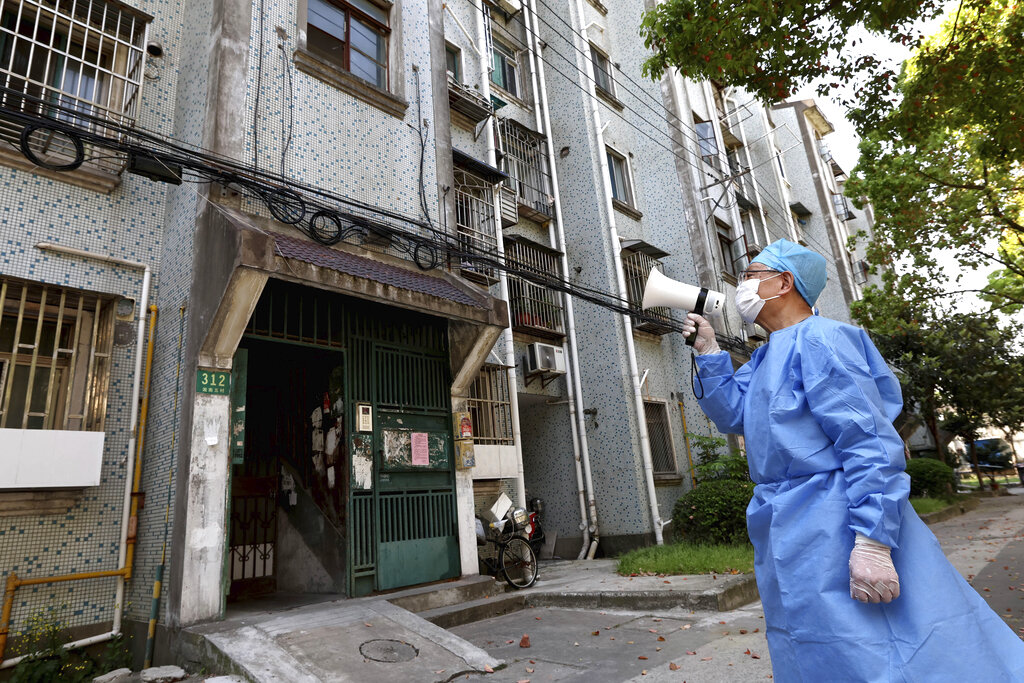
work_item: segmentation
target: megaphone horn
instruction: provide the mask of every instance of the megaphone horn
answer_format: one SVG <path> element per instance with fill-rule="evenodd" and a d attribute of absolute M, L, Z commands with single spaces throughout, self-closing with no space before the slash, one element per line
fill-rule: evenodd
<path fill-rule="evenodd" d="M 642 304 L 644 310 L 654 307 L 665 307 L 682 309 L 705 316 L 721 314 L 725 298 L 722 293 L 670 279 L 654 267 L 650 273 L 645 287 Z"/>

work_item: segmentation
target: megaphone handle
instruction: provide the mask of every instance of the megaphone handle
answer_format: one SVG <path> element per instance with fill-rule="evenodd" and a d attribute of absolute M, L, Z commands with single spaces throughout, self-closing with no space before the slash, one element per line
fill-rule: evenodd
<path fill-rule="evenodd" d="M 698 334 L 697 330 L 690 335 L 685 338 L 686 345 L 691 347 L 694 346 Z"/>
<path fill-rule="evenodd" d="M 691 312 L 703 316 L 704 312 L 704 306 L 707 296 L 708 290 L 702 288 L 698 296 L 693 309 Z M 699 329 L 699 324 L 693 334 L 689 335 L 685 340 L 686 345 L 692 347 L 695 343 Z"/>

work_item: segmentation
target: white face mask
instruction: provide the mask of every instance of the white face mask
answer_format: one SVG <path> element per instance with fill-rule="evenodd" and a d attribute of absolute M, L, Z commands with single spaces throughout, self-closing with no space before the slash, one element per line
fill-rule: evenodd
<path fill-rule="evenodd" d="M 735 297 L 735 305 L 742 319 L 746 322 L 751 324 L 755 322 L 763 307 L 767 301 L 777 298 L 782 295 L 777 295 L 763 300 L 758 293 L 761 282 L 773 279 L 783 273 L 777 273 L 768 278 L 745 280 L 737 286 Z"/>

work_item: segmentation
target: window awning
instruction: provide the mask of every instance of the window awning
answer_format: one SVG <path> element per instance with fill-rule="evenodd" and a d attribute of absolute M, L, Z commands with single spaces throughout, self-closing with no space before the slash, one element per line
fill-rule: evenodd
<path fill-rule="evenodd" d="M 497 183 L 506 180 L 509 176 L 500 170 L 468 154 L 457 149 L 453 148 L 452 152 L 453 162 L 456 166 L 471 172 L 492 183 Z"/>
<path fill-rule="evenodd" d="M 808 209 L 800 202 L 792 202 L 790 205 L 790 210 L 798 216 L 806 216 L 811 215 L 812 212 Z"/>
<path fill-rule="evenodd" d="M 621 249 L 633 252 L 646 254 L 657 261 L 670 255 L 669 253 L 662 250 L 641 240 L 628 240 L 621 242 Z"/>

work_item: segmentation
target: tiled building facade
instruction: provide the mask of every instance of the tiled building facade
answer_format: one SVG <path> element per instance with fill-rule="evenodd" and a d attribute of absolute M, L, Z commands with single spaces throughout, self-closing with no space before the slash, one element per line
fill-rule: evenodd
<path fill-rule="evenodd" d="M 821 313 L 844 320 L 859 286 L 832 201 L 809 205 L 825 164 L 804 153 L 816 135 L 786 107 L 766 110 L 741 93 L 669 75 L 656 84 L 641 77 L 644 48 L 635 35 L 641 0 L 604 5 L 594 0 L 302 0 L 88 3 L 89 16 L 60 18 L 64 3 L 24 1 L 2 3 L 3 114 L 0 358 L 13 404 L 0 392 L 4 444 L 24 443 L 25 432 L 88 432 L 92 450 L 67 476 L 9 475 L 0 485 L 0 572 L 23 580 L 103 570 L 105 577 L 16 588 L 10 645 L 31 615 L 47 609 L 82 639 L 122 629 L 144 639 L 154 581 L 162 579 L 157 659 L 168 658 L 174 628 L 223 615 L 228 600 L 274 590 L 354 595 L 478 571 L 472 516 L 503 491 L 520 506 L 542 497 L 550 552 L 566 558 L 612 552 L 661 539 L 674 501 L 692 485 L 688 433 L 714 434 L 690 390 L 690 351 L 668 323 L 681 312 L 633 318 L 539 284 L 528 273 L 540 273 L 578 291 L 595 290 L 637 307 L 650 269 L 730 295 L 751 254 L 777 237 L 803 240 L 831 260 Z M 138 344 L 145 266 L 150 274 L 149 302 L 157 307 L 146 431 L 132 432 L 132 397 L 144 347 Z M 739 364 L 765 334 L 728 311 L 716 324 Z M 49 343 L 26 331 L 68 328 L 61 301 L 84 302 L 74 319 L 99 331 L 92 341 Z M 461 458 L 451 416 L 463 411 L 474 420 L 473 461 Z M 40 66 L 15 60 L 30 45 L 66 60 Z M 138 495 L 130 495 L 133 437 L 142 441 Z M 23 444 L 0 454 L 18 468 L 39 458 Z M 85 159 L 74 171 L 43 170 L 25 157 L 24 146 L 52 166 Z M 70 424 L 72 401 L 92 402 L 94 413 Z M 73 26 L 63 40 L 81 50 L 77 57 L 53 41 L 63 23 Z M 131 578 L 116 576 L 133 535 Z M 116 147 L 117 139 L 152 146 L 152 156 Z M 75 384 L 71 367 L 86 356 L 95 360 Z M 123 524 L 126 499 L 138 502 L 138 518 Z M 75 150 L 74 126 L 95 135 Z M 204 381 L 228 381 L 232 390 L 211 391 Z M 49 385 L 41 404 L 28 387 Z M 108 22 L 117 13 L 139 30 Z M 51 457 L 74 457 L 63 445 Z"/>

